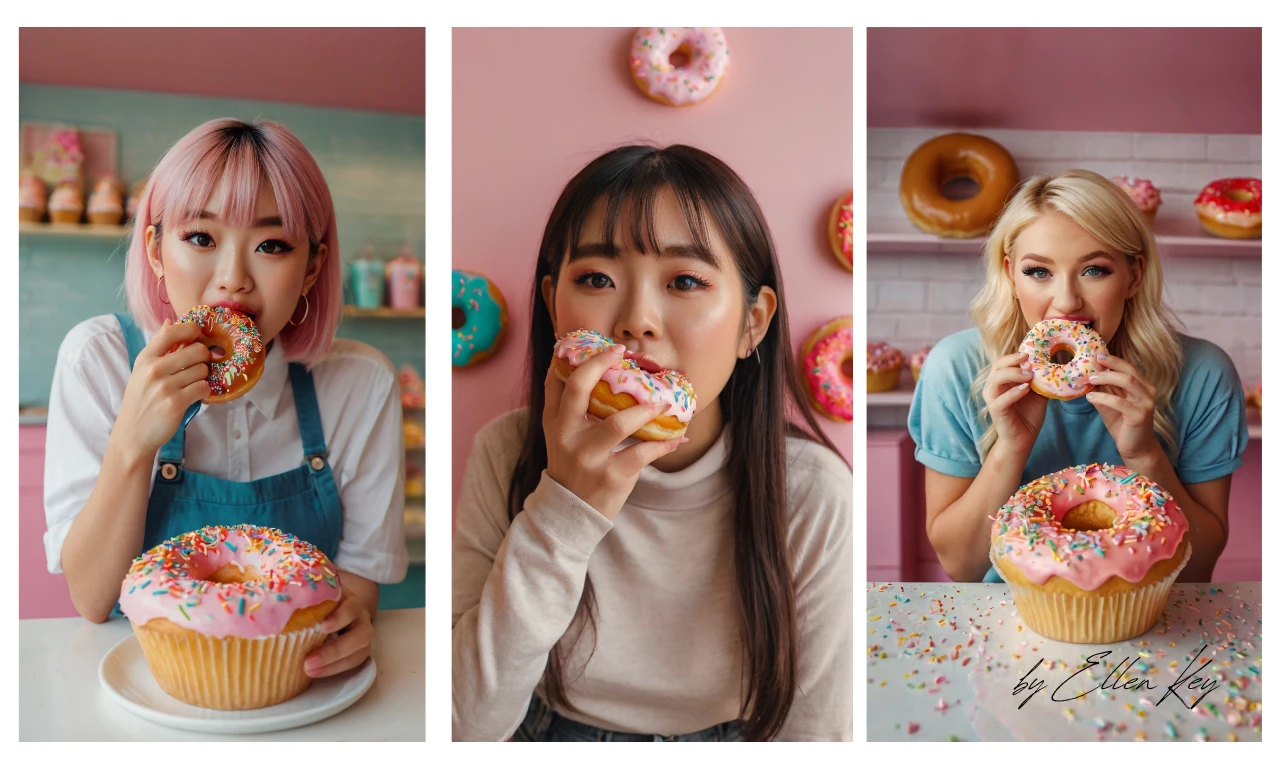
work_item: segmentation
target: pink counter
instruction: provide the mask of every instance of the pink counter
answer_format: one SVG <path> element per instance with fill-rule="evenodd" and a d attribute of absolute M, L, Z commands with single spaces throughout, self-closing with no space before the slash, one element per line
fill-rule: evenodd
<path fill-rule="evenodd" d="M 19 619 L 70 617 L 79 616 L 69 596 L 65 578 L 60 574 L 50 574 L 47 569 L 43 537 L 46 527 L 43 503 L 43 483 L 45 464 L 45 440 L 46 428 L 42 425 L 23 425 L 19 430 Z"/>
<path fill-rule="evenodd" d="M 905 429 L 868 429 L 867 479 L 898 479 L 894 482 L 869 483 L 867 498 L 867 581 L 946 582 L 949 578 L 940 566 L 925 530 L 924 467 L 914 460 L 914 443 Z M 1244 456 L 1244 464 L 1233 476 L 1229 509 L 1229 540 L 1213 574 L 1213 582 L 1258 581 L 1262 579 L 1262 550 L 1261 497 L 1262 482 L 1261 439 L 1250 440 Z"/>

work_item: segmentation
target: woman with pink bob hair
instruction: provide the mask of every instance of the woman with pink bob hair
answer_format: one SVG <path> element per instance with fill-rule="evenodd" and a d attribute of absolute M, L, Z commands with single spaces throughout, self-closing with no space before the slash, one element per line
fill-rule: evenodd
<path fill-rule="evenodd" d="M 386 356 L 359 341 L 335 338 L 343 301 L 336 218 L 330 191 L 315 160 L 298 138 L 278 123 L 218 119 L 203 123 L 173 145 L 154 168 L 139 201 L 126 261 L 124 288 L 130 312 L 89 318 L 70 330 L 59 349 L 49 405 L 45 491 L 47 530 L 44 539 L 50 572 L 65 573 L 72 601 L 83 617 L 101 623 L 113 613 L 121 582 L 133 559 L 166 539 L 209 525 L 251 524 L 279 528 L 319 547 L 337 565 L 344 588 L 341 603 L 323 624 L 334 635 L 305 661 L 308 674 L 318 678 L 358 667 L 369 655 L 379 585 L 404 579 L 402 419 L 397 374 Z M 210 405 L 209 364 L 220 353 L 201 343 L 198 325 L 175 321 L 197 305 L 224 306 L 254 319 L 266 349 L 261 378 L 246 394 L 228 402 Z"/>

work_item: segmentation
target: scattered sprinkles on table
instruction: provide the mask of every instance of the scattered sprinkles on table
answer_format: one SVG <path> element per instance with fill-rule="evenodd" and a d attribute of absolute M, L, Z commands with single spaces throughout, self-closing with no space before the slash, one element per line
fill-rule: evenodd
<path fill-rule="evenodd" d="M 1022 740 L 1115 741 L 1253 741 L 1261 739 L 1262 704 L 1262 611 L 1260 583 L 1225 583 L 1219 586 L 1175 583 L 1164 615 L 1151 631 L 1130 641 L 1099 645 L 1064 643 L 1046 639 L 1023 625 L 1005 585 L 867 583 L 868 740 L 944 739 L 966 726 L 979 732 L 979 713 L 996 720 L 1008 734 L 988 734 L 986 738 L 1011 737 Z M 1189 710 L 1171 694 L 1161 703 L 1167 689 L 1189 670 L 1218 685 Z M 1018 709 L 1030 692 L 1012 693 L 1038 660 L 1042 662 L 1026 680 L 1042 679 L 1047 686 Z M 1188 704 L 1205 692 L 1186 689 L 1186 683 L 1177 689 Z M 1086 657 L 1108 649 L 1111 653 L 1089 669 Z M 894 728 L 894 718 L 912 717 L 909 729 Z M 884 715 L 887 724 L 876 733 L 872 714 Z M 909 713 L 885 712 L 902 707 L 903 694 L 910 703 Z M 1050 697 L 1061 683 L 1058 700 Z"/>

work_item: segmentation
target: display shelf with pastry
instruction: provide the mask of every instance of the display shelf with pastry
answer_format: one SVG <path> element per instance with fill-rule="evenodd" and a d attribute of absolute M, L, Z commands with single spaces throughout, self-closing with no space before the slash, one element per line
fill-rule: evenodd
<path fill-rule="evenodd" d="M 425 308 L 421 307 L 406 309 L 400 309 L 388 307 L 366 308 L 353 305 L 345 305 L 343 309 L 343 316 L 350 318 L 408 319 L 425 319 Z"/>
<path fill-rule="evenodd" d="M 122 225 L 79 224 L 74 223 L 66 224 L 47 222 L 31 222 L 21 221 L 19 225 L 19 236 L 67 236 L 112 239 L 122 239 L 130 235 L 130 227 Z"/>
<path fill-rule="evenodd" d="M 974 257 L 980 253 L 984 242 L 982 238 L 946 238 L 915 230 L 905 218 L 900 221 L 893 219 L 874 219 L 868 222 L 867 251 L 869 255 L 896 255 L 957 254 Z M 1234 240 L 1205 235 L 1195 218 L 1175 219 L 1160 219 L 1154 231 L 1163 257 L 1262 257 L 1262 239 Z"/>

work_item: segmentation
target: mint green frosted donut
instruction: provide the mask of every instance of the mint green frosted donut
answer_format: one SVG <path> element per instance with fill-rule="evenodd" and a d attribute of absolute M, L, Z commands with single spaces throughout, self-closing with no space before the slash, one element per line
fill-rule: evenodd
<path fill-rule="evenodd" d="M 461 270 L 452 270 L 453 294 L 453 314 L 454 318 L 452 363 L 456 367 L 464 367 L 477 363 L 493 354 L 505 336 L 508 317 L 506 303 L 502 294 L 495 284 L 485 276 Z"/>

